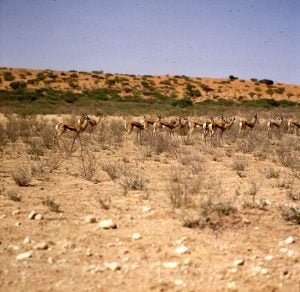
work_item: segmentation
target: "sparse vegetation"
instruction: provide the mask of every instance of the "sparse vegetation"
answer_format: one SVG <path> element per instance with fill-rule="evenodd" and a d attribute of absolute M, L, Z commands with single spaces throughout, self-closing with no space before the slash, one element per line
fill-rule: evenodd
<path fill-rule="evenodd" d="M 55 202 L 52 198 L 48 197 L 46 197 L 46 198 L 42 200 L 42 204 L 47 207 L 50 211 L 55 212 L 60 212 L 60 205 Z"/>
<path fill-rule="evenodd" d="M 22 166 L 15 168 L 12 172 L 12 177 L 17 185 L 20 186 L 28 186 L 30 183 L 32 179 L 32 176 L 31 171 L 28 167 L 24 166 Z"/>

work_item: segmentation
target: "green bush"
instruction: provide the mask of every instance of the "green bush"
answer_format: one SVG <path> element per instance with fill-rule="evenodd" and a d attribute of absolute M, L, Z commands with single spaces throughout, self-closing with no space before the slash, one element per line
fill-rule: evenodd
<path fill-rule="evenodd" d="M 15 80 L 15 78 L 12 74 L 12 73 L 8 71 L 4 71 L 6 72 L 3 72 L 3 76 L 5 81 L 11 81 Z"/>
<path fill-rule="evenodd" d="M 11 88 L 15 90 L 20 89 L 25 89 L 27 87 L 27 83 L 22 81 L 14 81 L 16 82 L 11 82 L 10 85 Z"/>
<path fill-rule="evenodd" d="M 275 84 L 274 83 L 272 80 L 266 79 L 261 79 L 263 80 L 259 80 L 259 82 L 270 86 L 271 85 Z"/>
<path fill-rule="evenodd" d="M 237 80 L 239 78 L 234 76 L 235 75 L 230 75 L 228 78 L 231 80 Z"/>
<path fill-rule="evenodd" d="M 193 106 L 193 103 L 191 99 L 187 98 L 183 98 L 183 99 L 176 100 L 172 102 L 172 106 L 178 106 L 183 108 L 186 107 Z"/>

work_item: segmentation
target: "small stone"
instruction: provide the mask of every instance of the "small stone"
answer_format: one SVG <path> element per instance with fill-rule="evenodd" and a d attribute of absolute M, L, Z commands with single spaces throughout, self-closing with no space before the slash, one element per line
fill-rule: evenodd
<path fill-rule="evenodd" d="M 88 223 L 96 223 L 96 217 L 92 215 L 88 215 L 87 217 L 86 215 L 85 222 Z"/>
<path fill-rule="evenodd" d="M 138 233 L 133 233 L 132 236 L 133 241 L 134 240 L 138 240 L 142 238 L 142 235 Z"/>
<path fill-rule="evenodd" d="M 262 268 L 261 270 L 261 274 L 266 275 L 269 273 L 268 269 L 266 268 Z"/>
<path fill-rule="evenodd" d="M 0 217 L 0 219 L 2 219 L 6 218 L 6 214 L 1 214 Z"/>
<path fill-rule="evenodd" d="M 288 250 L 287 255 L 289 256 L 287 257 L 291 257 L 295 254 L 294 250 Z"/>
<path fill-rule="evenodd" d="M 235 282 L 233 281 L 228 283 L 227 284 L 227 289 L 231 291 L 237 291 L 237 286 Z"/>
<path fill-rule="evenodd" d="M 37 243 L 33 248 L 37 250 L 44 250 L 48 249 L 49 246 L 48 245 L 46 242 L 40 242 L 42 243 Z"/>
<path fill-rule="evenodd" d="M 288 238 L 284 240 L 279 242 L 279 246 L 282 246 L 291 244 L 295 242 L 295 239 L 291 236 L 288 237 Z"/>
<path fill-rule="evenodd" d="M 149 206 L 144 206 L 143 205 L 142 210 L 143 213 L 147 213 L 153 210 L 152 209 L 150 206 Z"/>
<path fill-rule="evenodd" d="M 176 279 L 174 282 L 174 283 L 176 286 L 180 286 L 184 285 L 184 281 L 181 279 Z"/>
<path fill-rule="evenodd" d="M 16 221 L 15 226 L 21 226 L 21 222 L 17 222 Z"/>
<path fill-rule="evenodd" d="M 23 244 L 30 244 L 31 242 L 31 240 L 29 236 L 28 236 L 23 240 Z"/>
<path fill-rule="evenodd" d="M 86 252 L 86 256 L 92 256 L 92 253 L 90 248 L 88 248 Z"/>
<path fill-rule="evenodd" d="M 273 260 L 273 256 L 271 255 L 269 255 L 265 257 L 266 262 L 267 261 L 269 261 Z"/>
<path fill-rule="evenodd" d="M 249 225 L 250 223 L 251 225 L 251 221 L 247 218 L 243 218 L 242 222 L 245 224 Z"/>
<path fill-rule="evenodd" d="M 16 215 L 20 214 L 20 210 L 18 209 L 17 209 L 13 211 L 12 214 L 12 215 Z"/>
<path fill-rule="evenodd" d="M 175 252 L 178 254 L 184 254 L 188 252 L 188 248 L 186 246 L 182 245 L 178 247 L 175 249 Z"/>
<path fill-rule="evenodd" d="M 255 274 L 259 273 L 263 275 L 269 274 L 267 273 L 269 272 L 268 269 L 260 266 L 257 266 L 253 268 L 253 270 L 255 273 Z"/>
<path fill-rule="evenodd" d="M 192 262 L 193 261 L 189 258 L 187 258 L 183 260 L 183 264 L 186 265 L 190 265 Z"/>
<path fill-rule="evenodd" d="M 285 241 L 284 239 L 284 243 L 287 244 L 291 244 L 295 242 L 295 239 L 291 236 L 289 236 Z"/>
<path fill-rule="evenodd" d="M 17 245 L 10 245 L 9 244 L 8 249 L 16 250 L 19 250 L 19 246 Z"/>
<path fill-rule="evenodd" d="M 164 262 L 163 265 L 165 268 L 169 268 L 172 269 L 177 268 L 178 264 L 177 262 Z"/>
<path fill-rule="evenodd" d="M 103 220 L 98 223 L 98 227 L 102 229 L 116 229 L 117 227 L 117 225 L 110 219 L 106 219 L 108 220 Z"/>
<path fill-rule="evenodd" d="M 279 251 L 282 253 L 287 253 L 289 251 L 288 248 L 283 247 L 282 249 L 281 247 Z"/>
<path fill-rule="evenodd" d="M 28 216 L 28 219 L 32 220 L 36 217 L 37 213 L 38 212 L 33 211 L 32 210 Z"/>
<path fill-rule="evenodd" d="M 181 238 L 176 241 L 177 246 L 178 245 L 182 245 L 187 239 L 187 237 L 183 237 Z"/>
<path fill-rule="evenodd" d="M 54 262 L 53 258 L 51 257 L 49 257 L 47 261 L 49 265 L 50 264 L 53 264 Z"/>
<path fill-rule="evenodd" d="M 227 271 L 230 273 L 237 273 L 238 270 L 236 268 L 232 268 Z"/>
<path fill-rule="evenodd" d="M 27 251 L 29 252 L 20 253 L 22 254 L 17 255 L 16 259 L 19 260 L 28 259 L 26 258 L 31 258 L 32 256 L 32 251 Z"/>
<path fill-rule="evenodd" d="M 108 262 L 110 263 L 105 263 L 104 266 L 108 269 L 114 271 L 120 270 L 121 269 L 121 265 L 119 263 L 115 262 Z"/>
<path fill-rule="evenodd" d="M 36 214 L 36 217 L 35 215 L 34 220 L 42 220 L 43 219 L 43 215 L 41 214 Z"/>
<path fill-rule="evenodd" d="M 244 265 L 244 260 L 242 259 L 236 259 L 235 261 L 234 259 L 233 265 L 236 266 L 240 266 Z"/>

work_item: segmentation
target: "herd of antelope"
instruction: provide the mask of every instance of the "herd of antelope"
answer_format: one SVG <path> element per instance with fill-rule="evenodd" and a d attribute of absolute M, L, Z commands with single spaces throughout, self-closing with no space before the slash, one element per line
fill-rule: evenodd
<path fill-rule="evenodd" d="M 202 138 L 205 142 L 208 135 L 212 142 L 212 139 L 218 131 L 219 140 L 221 143 L 224 132 L 229 131 L 236 120 L 235 116 L 231 118 L 226 118 L 222 116 L 206 118 L 200 118 L 182 117 L 174 118 L 168 121 L 162 120 L 161 115 L 158 115 L 156 119 L 149 119 L 144 116 L 140 119 L 131 119 L 125 121 L 125 138 L 134 131 L 137 133 L 137 138 L 141 138 L 142 133 L 145 131 L 149 131 L 154 135 L 159 132 L 166 131 L 170 137 L 176 135 L 191 137 L 196 130 L 201 130 Z M 104 118 L 103 113 L 97 113 L 97 115 L 93 117 L 86 114 L 82 114 L 77 125 L 71 125 L 64 123 L 57 124 L 55 128 L 56 132 L 54 139 L 59 146 L 58 141 L 59 137 L 64 134 L 67 130 L 75 132 L 72 147 L 77 137 L 80 141 L 80 134 L 90 127 L 92 131 Z M 251 132 L 256 124 L 259 123 L 258 116 L 256 113 L 251 120 L 243 118 L 239 118 L 239 126 L 238 139 L 249 128 Z M 275 118 L 267 121 L 267 131 L 269 138 L 272 130 L 276 128 L 278 129 L 282 127 L 284 123 L 283 117 L 279 116 Z M 288 133 L 293 133 L 297 134 L 298 129 L 300 129 L 300 120 L 288 119 L 286 124 Z"/>

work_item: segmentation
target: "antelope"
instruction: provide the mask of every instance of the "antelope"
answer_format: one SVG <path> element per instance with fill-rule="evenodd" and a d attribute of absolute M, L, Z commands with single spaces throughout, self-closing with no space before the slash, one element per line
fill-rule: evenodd
<path fill-rule="evenodd" d="M 98 112 L 97 113 L 95 117 L 89 117 L 88 125 L 89 125 L 91 129 L 90 133 L 91 135 L 94 129 L 100 122 L 104 120 L 104 115 L 102 113 Z M 84 117 L 81 117 L 78 121 L 78 125 L 80 125 L 82 123 L 82 119 L 84 119 Z"/>
<path fill-rule="evenodd" d="M 300 129 L 300 123 L 299 119 L 298 121 L 294 119 L 290 120 L 289 119 L 287 125 L 288 129 L 288 133 L 292 133 L 293 131 L 294 130 L 297 135 L 297 130 Z"/>
<path fill-rule="evenodd" d="M 150 128 L 152 125 L 152 128 L 155 122 L 154 120 L 147 119 L 145 115 L 144 118 L 144 126 L 145 130 Z"/>
<path fill-rule="evenodd" d="M 178 125 L 179 123 L 178 119 L 176 120 L 172 120 L 169 122 L 165 122 L 161 121 L 161 115 L 158 115 L 156 120 L 153 126 L 153 131 L 154 135 L 157 131 L 157 130 L 161 131 L 161 130 L 165 129 L 170 133 L 168 134 L 172 135 L 174 134 L 173 131 Z"/>
<path fill-rule="evenodd" d="M 89 119 L 88 115 L 84 114 L 82 114 L 81 119 L 80 118 L 81 122 L 79 125 L 69 125 L 65 123 L 59 123 L 55 126 L 56 134 L 53 138 L 55 144 L 56 141 L 59 148 L 59 138 L 68 130 L 74 132 L 75 132 L 70 153 L 72 150 L 72 148 L 74 143 L 77 138 L 79 138 L 80 141 L 80 137 L 79 135 L 86 130 L 89 124 Z"/>
<path fill-rule="evenodd" d="M 145 128 L 145 121 L 141 122 L 133 120 L 128 120 L 130 121 L 125 121 L 125 126 L 126 134 L 125 132 L 126 139 L 128 135 L 131 134 L 132 131 L 135 130 L 137 131 L 137 138 L 141 138 L 141 134 L 142 132 Z"/>
<path fill-rule="evenodd" d="M 202 137 L 206 144 L 206 137 L 210 131 L 210 133 L 211 139 L 212 137 L 212 132 L 210 130 L 210 125 L 214 123 L 214 121 L 219 120 L 223 121 L 224 123 L 226 122 L 223 116 L 223 114 L 221 117 L 217 117 L 215 118 L 211 117 L 204 122 L 203 127 L 203 137 Z"/>
<path fill-rule="evenodd" d="M 235 121 L 235 117 L 227 119 L 221 118 L 223 119 L 213 119 L 212 117 L 212 121 L 208 126 L 210 133 L 211 140 L 215 134 L 217 129 L 220 129 L 220 141 L 222 141 L 223 137 L 223 133 L 231 128 Z"/>
<path fill-rule="evenodd" d="M 188 135 L 191 136 L 193 132 L 197 129 L 201 129 L 201 130 L 205 129 L 203 127 L 205 123 L 209 122 L 211 121 L 206 119 L 204 120 L 199 120 L 191 119 L 189 116 L 188 119 L 188 123 L 189 131 Z"/>
<path fill-rule="evenodd" d="M 246 120 L 245 118 L 241 118 L 240 120 L 239 129 L 238 137 L 240 137 L 240 134 L 244 131 L 245 131 L 247 127 L 252 131 L 257 121 L 258 125 L 259 123 L 257 113 L 256 113 L 252 119 L 251 121 Z"/>
<path fill-rule="evenodd" d="M 178 123 L 177 124 L 173 130 L 174 133 L 174 130 L 177 134 L 178 135 L 182 137 L 183 136 L 185 136 L 189 134 L 189 125 L 188 118 L 184 118 L 180 116 L 178 119 Z"/>
<path fill-rule="evenodd" d="M 283 121 L 283 118 L 278 116 L 277 115 L 276 119 L 270 119 L 267 123 L 267 128 L 269 138 L 270 136 L 270 132 L 275 126 L 278 130 L 282 125 Z"/>

